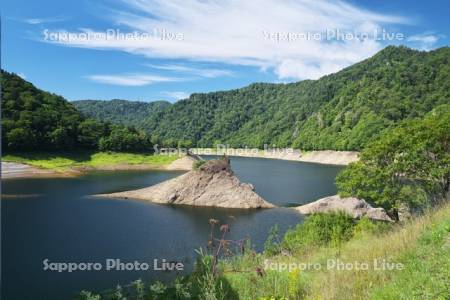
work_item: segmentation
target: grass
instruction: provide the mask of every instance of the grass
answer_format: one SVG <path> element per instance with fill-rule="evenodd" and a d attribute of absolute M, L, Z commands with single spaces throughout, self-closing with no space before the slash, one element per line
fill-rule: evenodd
<path fill-rule="evenodd" d="M 450 299 L 450 203 L 441 208 L 415 219 L 404 225 L 396 225 L 388 231 L 383 225 L 379 231 L 368 230 L 364 231 L 357 225 L 354 237 L 348 241 L 337 245 L 333 243 L 325 246 L 312 246 L 306 251 L 302 245 L 301 251 L 275 255 L 261 254 L 246 255 L 223 261 L 224 279 L 229 283 L 230 289 L 242 299 Z M 363 262 L 370 266 L 368 270 L 359 269 L 345 270 L 334 268 L 327 268 L 327 262 L 331 260 L 346 263 Z M 274 270 L 267 268 L 262 276 L 253 270 L 267 266 L 267 262 L 275 263 L 296 264 L 297 268 L 290 270 Z M 378 267 L 384 261 L 397 264 L 404 268 L 393 270 L 374 268 L 374 260 L 378 260 Z M 321 269 L 307 268 L 301 269 L 299 263 L 308 263 L 312 266 L 321 266 Z"/>
<path fill-rule="evenodd" d="M 98 168 L 102 167 L 126 164 L 134 165 L 143 164 L 150 165 L 155 167 L 160 167 L 170 163 L 179 157 L 175 155 L 149 154 L 139 153 L 127 153 L 105 152 L 61 152 L 55 153 L 40 152 L 36 153 L 24 153 L 8 154 L 2 157 L 3 161 L 22 163 L 41 168 L 61 171 L 65 171 L 73 168 L 86 167 Z"/>
<path fill-rule="evenodd" d="M 375 299 L 450 299 L 450 219 L 448 218 L 443 222 L 433 222 L 426 226 L 426 231 L 420 235 L 417 243 L 417 247 L 404 252 L 399 257 L 402 262 L 406 267 L 404 271 L 391 278 L 383 287 L 379 286 L 373 289 L 370 294 Z"/>

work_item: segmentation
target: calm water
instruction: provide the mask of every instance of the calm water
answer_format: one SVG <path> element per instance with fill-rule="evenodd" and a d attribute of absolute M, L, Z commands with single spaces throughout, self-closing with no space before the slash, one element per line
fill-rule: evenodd
<path fill-rule="evenodd" d="M 250 236 L 256 249 L 261 250 L 270 228 L 277 223 L 281 232 L 301 221 L 301 216 L 285 207 L 263 210 L 235 210 L 159 205 L 137 201 L 93 198 L 86 195 L 120 191 L 148 186 L 179 175 L 181 172 L 145 171 L 123 172 L 97 172 L 78 178 L 50 179 L 26 179 L 2 181 L 2 193 L 8 195 L 1 200 L 2 244 L 2 299 L 70 299 L 83 289 L 101 291 L 119 284 L 126 284 L 136 279 L 168 281 L 177 273 L 158 271 L 90 271 L 67 273 L 43 271 L 43 259 L 53 262 L 99 262 L 104 264 L 106 258 L 118 258 L 125 262 L 138 261 L 152 263 L 154 258 L 184 262 L 187 271 L 191 270 L 195 256 L 194 249 L 205 245 L 209 232 L 208 218 L 216 218 L 231 225 L 230 237 L 236 239 Z M 285 161 L 249 158 L 232 158 L 231 163 L 236 174 L 242 181 L 254 184 L 256 191 L 265 199 L 280 206 L 306 203 L 336 192 L 333 182 L 339 167 Z M 27 195 L 19 197 L 10 195 Z"/>

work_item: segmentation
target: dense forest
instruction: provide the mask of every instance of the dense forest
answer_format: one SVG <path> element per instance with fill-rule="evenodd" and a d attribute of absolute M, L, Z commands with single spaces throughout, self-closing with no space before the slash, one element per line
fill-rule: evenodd
<path fill-rule="evenodd" d="M 169 106 L 170 106 L 170 102 L 162 101 L 145 102 L 114 99 L 109 101 L 95 100 L 80 100 L 71 102 L 84 116 L 104 122 L 118 123 L 127 126 L 132 126 L 139 129 L 145 129 L 145 120 L 154 118 L 158 114 Z"/>
<path fill-rule="evenodd" d="M 265 144 L 306 149 L 360 150 L 383 129 L 391 126 L 402 120 L 422 116 L 440 104 L 450 103 L 450 48 L 446 47 L 428 52 L 418 51 L 403 47 L 390 46 L 368 59 L 336 73 L 314 81 L 309 80 L 288 84 L 272 84 L 256 83 L 244 88 L 227 91 L 192 94 L 189 99 L 182 100 L 134 122 L 152 135 L 154 141 L 169 146 L 175 146 L 180 142 L 187 145 L 206 146 L 222 143 L 237 147 L 261 147 Z M 104 109 L 96 105 L 85 105 L 82 111 Z M 105 112 L 92 112 L 89 116 L 101 115 Z M 130 109 L 128 113 L 132 114 L 134 110 Z"/>
<path fill-rule="evenodd" d="M 219 144 L 229 144 L 234 147 L 263 147 L 264 144 L 305 149 L 361 150 L 386 128 L 394 127 L 399 122 L 423 116 L 437 106 L 450 103 L 450 48 L 446 47 L 428 52 L 414 50 L 404 47 L 389 46 L 370 58 L 331 75 L 325 76 L 318 80 L 309 80 L 288 84 L 276 84 L 256 83 L 244 88 L 227 91 L 192 94 L 189 98 L 172 104 L 162 101 L 150 103 L 120 100 L 104 101 L 87 100 L 70 103 L 59 96 L 42 91 L 15 75 L 2 71 L 3 107 L 2 115 L 3 144 L 6 150 L 47 149 L 69 149 L 76 147 L 129 150 L 147 148 L 151 142 L 166 146 L 190 146 L 209 147 Z"/>
<path fill-rule="evenodd" d="M 107 151 L 142 151 L 151 149 L 150 137 L 146 134 L 131 127 L 127 127 L 86 118 L 69 102 L 60 96 L 43 91 L 37 88 L 17 75 L 6 72 L 2 70 L 1 75 L 2 99 L 2 146 L 4 151 L 25 151 L 48 150 L 54 151 L 84 149 Z"/>

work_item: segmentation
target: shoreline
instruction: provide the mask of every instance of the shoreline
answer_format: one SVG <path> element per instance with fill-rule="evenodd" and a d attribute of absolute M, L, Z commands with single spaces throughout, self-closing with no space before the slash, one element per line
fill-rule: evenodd
<path fill-rule="evenodd" d="M 74 177 L 76 176 L 75 172 L 69 170 L 67 171 L 58 171 L 54 170 L 35 167 L 27 164 L 13 162 L 7 161 L 1 161 L 1 180 L 8 179 L 33 178 L 55 178 Z"/>
<path fill-rule="evenodd" d="M 228 156 L 258 158 L 275 159 L 293 161 L 342 166 L 346 166 L 351 163 L 359 160 L 359 152 L 353 151 L 345 151 L 325 150 L 309 151 L 303 152 L 299 150 L 289 149 L 261 150 L 252 149 L 234 148 L 219 149 L 211 148 L 193 148 L 192 151 L 198 155 L 222 155 L 226 154 Z"/>
<path fill-rule="evenodd" d="M 108 164 L 96 166 L 77 166 L 57 169 L 37 167 L 26 163 L 2 160 L 1 165 L 1 179 L 8 179 L 31 178 L 54 178 L 75 177 L 80 176 L 90 171 L 116 171 L 139 170 L 170 170 L 187 171 L 191 170 L 195 159 L 190 156 L 173 153 L 168 155 L 179 155 L 179 158 L 174 160 L 167 164 L 162 165 L 149 163 L 140 163 L 132 164 L 124 163 Z M 328 150 L 301 152 L 300 150 L 288 149 L 265 150 L 228 148 L 224 149 L 206 148 L 194 148 L 190 150 L 197 155 L 227 155 L 231 157 L 241 157 L 256 158 L 273 159 L 332 165 L 345 166 L 350 163 L 358 160 L 359 152 L 351 151 L 340 151 Z"/>
<path fill-rule="evenodd" d="M 148 163 L 138 164 L 129 164 L 123 163 L 95 166 L 76 166 L 58 170 L 33 166 L 29 164 L 9 161 L 1 161 L 1 179 L 41 178 L 68 178 L 81 176 L 91 171 L 110 171 L 147 170 L 185 171 L 192 170 L 193 160 L 186 156 L 183 156 L 167 164 L 161 165 Z"/>

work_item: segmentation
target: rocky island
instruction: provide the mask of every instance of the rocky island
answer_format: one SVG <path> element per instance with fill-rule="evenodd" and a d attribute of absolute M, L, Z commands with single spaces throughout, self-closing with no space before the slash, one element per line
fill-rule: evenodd
<path fill-rule="evenodd" d="M 196 169 L 177 177 L 146 188 L 141 189 L 108 194 L 96 195 L 102 197 L 143 200 L 156 203 L 214 207 L 247 209 L 258 208 L 270 208 L 275 206 L 259 196 L 254 190 L 253 185 L 246 183 L 241 183 L 234 174 L 231 168 L 229 159 L 226 156 L 220 159 L 208 161 Z"/>

